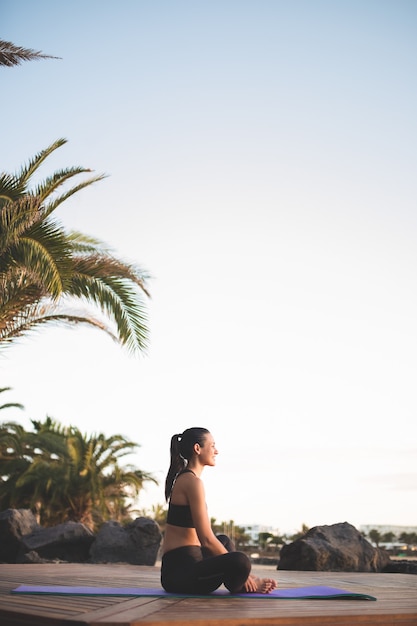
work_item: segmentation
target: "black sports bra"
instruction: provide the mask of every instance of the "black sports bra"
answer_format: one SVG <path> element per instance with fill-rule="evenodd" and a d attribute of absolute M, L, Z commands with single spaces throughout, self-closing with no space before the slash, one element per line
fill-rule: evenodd
<path fill-rule="evenodd" d="M 189 505 L 183 505 L 173 504 L 170 500 L 169 505 L 167 519 L 167 523 L 176 526 L 186 528 L 195 528 L 195 526 L 192 518 L 191 509 Z M 190 469 L 186 469 L 179 473 L 177 477 L 184 473 L 195 473 Z"/>

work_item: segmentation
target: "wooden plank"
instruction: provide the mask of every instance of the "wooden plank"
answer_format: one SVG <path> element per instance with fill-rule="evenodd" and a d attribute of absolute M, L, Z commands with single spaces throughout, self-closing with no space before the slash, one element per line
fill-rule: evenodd
<path fill-rule="evenodd" d="M 10 590 L 21 584 L 40 584 L 159 587 L 159 568 L 119 564 L 107 565 L 77 564 L 0 565 L 0 626 L 269 626 L 273 624 L 277 626 L 344 626 L 357 624 L 361 626 L 417 626 L 417 576 L 398 574 L 365 574 L 334 572 L 286 572 L 258 566 L 254 568 L 257 575 L 277 578 L 281 587 L 299 587 L 321 584 L 372 595 L 378 598 L 377 602 L 353 600 L 296 600 L 188 598 L 184 599 L 89 596 L 45 596 L 11 595 Z"/>
<path fill-rule="evenodd" d="M 124 600 L 122 604 L 98 611 L 94 611 L 83 615 L 83 620 L 92 625 L 99 624 L 119 623 L 131 624 L 138 620 L 142 623 L 143 618 L 155 615 L 162 609 L 167 608 L 171 611 L 175 611 L 179 600 L 168 598 L 135 598 L 128 601 Z"/>

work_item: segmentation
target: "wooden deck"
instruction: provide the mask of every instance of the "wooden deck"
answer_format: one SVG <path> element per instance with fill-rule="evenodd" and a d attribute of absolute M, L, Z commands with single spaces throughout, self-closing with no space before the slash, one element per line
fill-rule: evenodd
<path fill-rule="evenodd" d="M 19 565 L 0 564 L 0 626 L 254 626 L 346 626 L 350 625 L 369 626 L 417 626 L 417 576 L 400 574 L 337 573 L 319 572 L 296 572 L 278 571 L 272 567 L 254 566 L 254 574 L 261 576 L 276 577 L 280 587 L 298 587 L 314 585 L 326 585 L 375 596 L 378 601 L 352 600 L 269 600 L 265 599 L 145 598 L 93 596 L 14 595 L 9 592 L 20 584 L 45 585 L 76 585 L 133 587 L 159 587 L 159 567 L 136 566 L 119 564 L 106 565 L 72 564 L 41 564 Z"/>

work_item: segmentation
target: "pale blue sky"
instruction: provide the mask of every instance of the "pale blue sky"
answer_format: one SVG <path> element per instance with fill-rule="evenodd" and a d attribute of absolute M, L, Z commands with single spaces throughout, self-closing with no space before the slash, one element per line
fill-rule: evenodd
<path fill-rule="evenodd" d="M 311 525 L 348 521 L 354 524 L 417 524 L 416 491 L 417 218 L 416 207 L 417 3 L 403 0 L 310 1 L 98 1 L 0 0 L 0 37 L 63 58 L 1 69 L 3 126 L 0 168 L 9 172 L 61 136 L 69 140 L 45 165 L 43 176 L 65 165 L 84 165 L 110 177 L 73 198 L 57 214 L 64 224 L 108 241 L 120 257 L 140 264 L 152 273 L 150 314 L 151 342 L 148 357 L 132 358 L 96 330 L 46 330 L 10 349 L 0 362 L 1 385 L 14 387 L 9 399 L 24 403 L 26 410 L 8 415 L 27 423 L 48 416 L 91 432 L 119 432 L 142 444 L 133 462 L 161 479 L 161 486 L 143 493 L 140 506 L 162 503 L 170 435 L 194 424 L 210 428 L 219 447 L 218 468 L 205 470 L 209 513 L 219 520 L 273 525 L 284 532 Z"/>

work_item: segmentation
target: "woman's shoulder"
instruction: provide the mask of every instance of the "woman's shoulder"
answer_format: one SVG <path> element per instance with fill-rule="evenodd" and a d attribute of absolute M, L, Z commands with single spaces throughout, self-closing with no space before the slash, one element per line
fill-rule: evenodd
<path fill-rule="evenodd" d="M 191 470 L 181 472 L 177 475 L 171 494 L 170 503 L 181 505 L 187 505 L 192 501 L 200 497 L 200 494 L 204 494 L 204 488 L 203 483 L 199 477 L 193 472 Z"/>
<path fill-rule="evenodd" d="M 184 489 L 188 491 L 191 490 L 203 490 L 203 483 L 201 479 L 190 469 L 181 471 L 178 475 L 175 482 L 175 486 L 180 487 L 180 490 Z"/>

